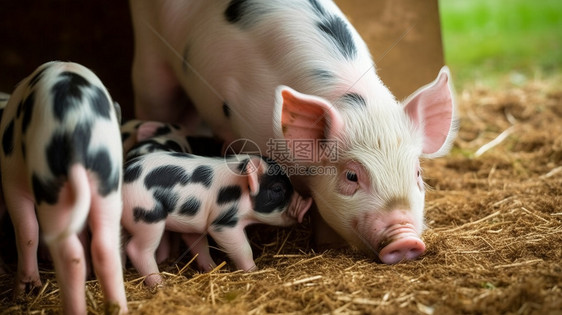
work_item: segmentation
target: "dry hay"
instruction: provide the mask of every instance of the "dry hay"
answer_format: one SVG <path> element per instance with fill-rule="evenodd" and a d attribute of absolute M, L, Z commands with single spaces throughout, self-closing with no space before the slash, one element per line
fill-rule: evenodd
<path fill-rule="evenodd" d="M 152 292 L 142 285 L 142 280 L 132 268 L 126 271 L 126 286 L 131 314 L 213 313 L 218 314 L 306 313 L 389 313 L 454 314 L 458 313 L 513 314 L 561 314 L 562 298 L 562 92 L 558 80 L 545 80 L 496 91 L 480 87 L 471 87 L 459 93 L 460 131 L 452 152 L 448 157 L 423 162 L 428 184 L 433 188 L 427 193 L 427 230 L 423 236 L 427 246 L 427 253 L 419 260 L 390 266 L 378 264 L 358 253 L 338 250 L 315 252 L 310 245 L 309 223 L 288 229 L 252 228 L 250 232 L 260 271 L 251 273 L 233 272 L 230 264 L 221 264 L 211 273 L 201 274 L 192 269 L 188 256 L 176 264 L 162 265 L 167 285 Z M 44 288 L 36 295 L 30 295 L 25 302 L 14 303 L 9 299 L 13 274 L 0 277 L 1 313 L 51 313 L 59 310 L 57 285 L 51 272 L 43 272 Z M 92 313 L 103 313 L 100 290 L 96 281 L 89 281 L 88 286 L 88 304 Z"/>

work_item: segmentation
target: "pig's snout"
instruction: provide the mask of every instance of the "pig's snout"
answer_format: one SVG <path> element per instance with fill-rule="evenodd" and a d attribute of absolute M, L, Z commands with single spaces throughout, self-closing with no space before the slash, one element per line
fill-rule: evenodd
<path fill-rule="evenodd" d="M 409 223 L 401 223 L 389 226 L 383 233 L 381 242 L 379 244 L 379 259 L 386 264 L 394 264 L 406 260 L 411 260 L 415 259 L 423 254 L 425 250 L 425 243 L 419 238 L 413 225 Z"/>

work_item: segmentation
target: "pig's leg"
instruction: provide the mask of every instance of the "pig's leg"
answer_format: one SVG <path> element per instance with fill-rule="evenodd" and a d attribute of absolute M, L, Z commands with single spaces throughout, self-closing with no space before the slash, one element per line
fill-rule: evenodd
<path fill-rule="evenodd" d="M 155 254 L 156 259 L 157 263 L 161 263 L 165 261 L 166 259 L 170 257 L 171 250 L 170 237 L 170 232 L 166 231 L 162 234 L 162 236 L 160 242 Z"/>
<path fill-rule="evenodd" d="M 210 254 L 207 236 L 203 234 L 187 233 L 181 235 L 183 239 L 193 255 L 198 254 L 196 261 L 200 270 L 207 272 L 212 270 L 216 265 Z"/>
<path fill-rule="evenodd" d="M 73 234 L 66 237 L 56 239 L 48 244 L 55 267 L 57 281 L 61 290 L 61 296 L 63 303 L 63 310 L 68 314 L 86 314 L 85 291 L 85 280 L 86 270 L 82 245 L 76 234 Z"/>
<path fill-rule="evenodd" d="M 135 116 L 140 119 L 149 120 L 154 120 L 181 124 L 185 126 L 189 132 L 195 132 L 200 124 L 199 116 L 194 106 L 187 96 L 177 79 L 174 72 L 167 62 L 159 57 L 162 44 L 158 41 L 155 45 L 152 41 L 145 43 L 145 39 L 137 38 L 134 61 L 133 59 L 132 78 L 135 96 Z M 151 33 L 147 36 L 156 36 Z M 143 28 L 147 25 L 139 25 Z"/>
<path fill-rule="evenodd" d="M 78 236 L 82 244 L 82 246 L 84 250 L 86 266 L 86 278 L 89 279 L 92 275 L 92 268 L 91 253 L 89 249 L 90 247 L 90 237 L 89 233 L 88 228 L 84 228 L 79 234 Z"/>
<path fill-rule="evenodd" d="M 165 231 L 163 234 L 158 247 L 155 255 L 157 263 L 159 264 L 163 262 L 167 259 L 171 257 L 177 257 L 179 254 L 179 248 L 181 240 L 180 241 L 179 236 L 176 232 Z"/>
<path fill-rule="evenodd" d="M 142 276 L 146 276 L 145 282 L 149 287 L 153 287 L 159 284 L 163 281 L 159 274 L 159 270 L 155 258 L 155 253 L 165 228 L 165 222 L 161 222 L 149 224 L 137 222 L 139 223 L 133 223 L 135 227 L 128 229 L 132 237 L 126 247 L 127 254 L 133 265 Z"/>
<path fill-rule="evenodd" d="M 18 189 L 13 188 L 7 184 L 4 191 L 6 206 L 9 212 L 14 228 L 18 260 L 15 289 L 14 290 L 14 298 L 26 292 L 27 291 L 37 287 L 41 287 L 41 283 L 37 263 L 37 251 L 39 239 L 39 229 L 33 201 L 27 194 Z"/>
<path fill-rule="evenodd" d="M 238 269 L 250 272 L 256 270 L 257 268 L 253 259 L 253 255 L 251 247 L 243 228 L 239 226 L 232 228 L 224 228 L 220 231 L 212 231 L 211 235 L 214 239 L 223 249 L 233 261 Z"/>
<path fill-rule="evenodd" d="M 63 305 L 63 309 L 66 314 L 86 314 L 85 287 L 85 282 L 86 268 L 84 252 L 81 241 L 75 231 L 70 231 L 62 226 L 62 222 L 68 223 L 67 219 L 72 211 L 68 206 L 64 207 L 57 205 L 52 206 L 48 205 L 41 205 L 37 210 L 39 222 L 53 261 L 55 269 L 57 281 L 61 291 L 61 297 Z"/>
<path fill-rule="evenodd" d="M 106 304 L 106 309 L 113 304 L 119 305 L 121 314 L 128 311 L 124 285 L 123 275 L 120 252 L 120 231 L 121 227 L 120 222 L 122 205 L 121 207 L 120 193 L 115 193 L 102 199 L 98 196 L 94 197 L 89 217 L 89 224 L 92 232 L 91 251 L 91 255 L 95 272 L 103 291 Z"/>

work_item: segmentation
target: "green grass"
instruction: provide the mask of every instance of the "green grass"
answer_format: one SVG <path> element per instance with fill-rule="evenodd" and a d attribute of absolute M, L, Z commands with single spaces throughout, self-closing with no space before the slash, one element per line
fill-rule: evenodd
<path fill-rule="evenodd" d="M 501 77 L 511 77 L 515 83 L 536 75 L 547 76 L 555 74 L 562 69 L 562 0 L 439 0 L 442 30 L 446 62 L 450 66 L 458 85 L 476 81 L 493 84 Z"/>

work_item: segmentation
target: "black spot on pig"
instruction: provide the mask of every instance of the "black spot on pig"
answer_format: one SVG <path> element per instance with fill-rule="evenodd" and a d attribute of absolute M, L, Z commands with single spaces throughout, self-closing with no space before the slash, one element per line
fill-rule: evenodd
<path fill-rule="evenodd" d="M 191 183 L 200 183 L 207 188 L 211 187 L 213 176 L 213 170 L 211 167 L 207 166 L 198 166 L 193 172 L 191 178 Z"/>
<path fill-rule="evenodd" d="M 124 182 L 129 183 L 134 181 L 138 179 L 142 173 L 142 166 L 137 163 L 126 163 L 124 169 L 124 174 L 123 178 Z"/>
<path fill-rule="evenodd" d="M 255 211 L 261 213 L 270 213 L 282 210 L 286 208 L 290 201 L 293 193 L 293 187 L 287 175 L 283 171 L 281 167 L 276 163 L 269 159 L 264 159 L 268 164 L 268 171 L 260 177 L 259 181 L 260 185 L 259 193 L 254 197 L 252 199 Z"/>
<path fill-rule="evenodd" d="M 155 223 L 165 219 L 167 217 L 167 213 L 160 207 L 155 207 L 155 208 L 151 210 L 147 210 L 140 207 L 135 207 L 133 210 L 134 222 L 143 221 L 147 223 Z"/>
<path fill-rule="evenodd" d="M 231 186 L 227 186 L 220 189 L 218 195 L 217 200 L 217 204 L 222 205 L 230 202 L 237 201 L 241 198 L 242 191 L 240 186 L 233 185 Z"/>
<path fill-rule="evenodd" d="M 155 137 L 157 136 L 166 135 L 170 133 L 171 133 L 171 127 L 168 125 L 164 125 L 161 127 L 157 128 L 153 136 Z"/>
<path fill-rule="evenodd" d="M 49 68 L 47 65 L 40 70 L 30 79 L 29 83 L 29 87 L 32 88 L 33 88 L 42 77 L 45 71 L 45 70 Z"/>
<path fill-rule="evenodd" d="M 245 13 L 245 8 L 247 4 L 248 0 L 231 0 L 227 8 L 224 13 L 226 20 L 231 23 L 237 23 L 241 21 Z"/>
<path fill-rule="evenodd" d="M 343 103 L 350 104 L 362 107 L 366 107 L 366 101 L 364 97 L 359 94 L 352 92 L 350 93 L 344 94 L 341 98 L 341 102 Z"/>
<path fill-rule="evenodd" d="M 105 196 L 112 192 L 116 191 L 119 185 L 119 172 L 112 167 L 113 165 L 111 157 L 108 151 L 104 148 L 94 153 L 87 156 L 86 163 L 86 168 L 91 170 L 96 173 L 99 181 L 98 187 L 98 191 L 101 196 Z"/>
<path fill-rule="evenodd" d="M 248 158 L 240 162 L 240 163 L 237 167 L 238 174 L 242 175 L 246 174 L 248 164 L 250 161 L 250 159 Z"/>
<path fill-rule="evenodd" d="M 168 214 L 174 209 L 179 199 L 177 195 L 168 190 L 164 189 L 158 189 L 154 192 L 153 196 L 155 203 L 154 209 L 148 210 L 144 209 L 140 207 L 135 207 L 133 210 L 133 214 L 135 222 L 142 221 L 149 223 L 153 223 L 158 222 L 167 218 Z"/>
<path fill-rule="evenodd" d="M 201 206 L 201 202 L 194 197 L 193 197 L 187 200 L 180 208 L 179 213 L 183 215 L 191 216 L 195 216 L 199 210 Z"/>
<path fill-rule="evenodd" d="M 327 70 L 323 70 L 319 69 L 313 71 L 311 76 L 314 79 L 322 81 L 331 81 L 334 79 L 335 75 L 331 72 Z"/>
<path fill-rule="evenodd" d="M 267 14 L 267 9 L 261 6 L 259 2 L 247 0 L 231 0 L 228 5 L 224 13 L 225 18 L 229 23 L 238 25 L 241 29 L 248 28 L 252 26 L 262 17 Z"/>
<path fill-rule="evenodd" d="M 145 154 L 158 151 L 159 152 L 185 152 L 184 148 L 178 143 L 176 141 L 170 140 L 165 141 L 165 143 L 161 143 L 155 139 L 148 139 L 138 143 L 130 149 L 126 156 L 127 160 L 141 156 Z"/>
<path fill-rule="evenodd" d="M 238 211 L 238 209 L 236 205 L 235 205 L 230 208 L 224 212 L 219 215 L 212 223 L 216 231 L 221 231 L 223 227 L 234 227 L 238 223 L 239 219 L 237 215 Z"/>
<path fill-rule="evenodd" d="M 350 31 L 347 25 L 343 19 L 337 16 L 327 16 L 320 21 L 317 25 L 318 27 L 324 34 L 335 46 L 343 56 L 347 59 L 351 59 L 355 57 L 357 53 L 357 50 Z"/>
<path fill-rule="evenodd" d="M 30 93 L 23 101 L 21 105 L 21 107 L 23 114 L 22 124 L 21 131 L 22 129 L 22 134 L 25 134 L 30 124 L 32 117 L 34 107 L 35 103 L 35 98 L 34 93 Z"/>
<path fill-rule="evenodd" d="M 59 81 L 52 87 L 53 101 L 53 107 L 55 116 L 59 121 L 63 121 L 68 111 L 80 105 L 83 95 L 83 89 L 89 87 L 90 83 L 83 77 L 73 72 L 64 72 L 59 75 Z"/>
<path fill-rule="evenodd" d="M 166 215 L 174 210 L 179 199 L 178 195 L 167 189 L 158 189 L 154 192 L 153 196 L 155 200 L 159 203 L 164 211 L 165 211 Z"/>
<path fill-rule="evenodd" d="M 50 181 L 45 181 L 35 174 L 32 174 L 32 178 L 31 182 L 34 196 L 36 204 L 40 205 L 41 203 L 45 202 L 52 205 L 56 203 L 58 199 L 58 195 L 60 190 L 62 186 L 62 182 L 60 180 Z"/>
<path fill-rule="evenodd" d="M 67 172 L 68 166 L 70 162 L 72 145 L 69 138 L 67 134 L 58 132 L 52 135 L 51 140 L 47 146 L 46 151 L 46 157 L 49 168 L 54 177 L 63 176 L 67 176 Z"/>
<path fill-rule="evenodd" d="M 177 142 L 172 140 L 167 140 L 164 145 L 167 149 L 167 151 L 182 152 L 184 152 L 185 151 L 181 145 Z"/>
<path fill-rule="evenodd" d="M 113 107 L 110 102 L 103 90 L 98 87 L 93 87 L 93 93 L 90 100 L 90 104 L 94 113 L 103 118 L 110 119 L 110 114 Z"/>
<path fill-rule="evenodd" d="M 230 116 L 230 107 L 225 103 L 223 103 L 222 107 L 223 113 L 226 118 L 229 118 Z"/>
<path fill-rule="evenodd" d="M 8 125 L 4 131 L 3 135 L 2 136 L 2 147 L 5 155 L 8 156 L 13 152 L 14 146 L 14 121 L 12 120 Z"/>
<path fill-rule="evenodd" d="M 145 187 L 150 190 L 152 187 L 163 188 L 171 188 L 178 184 L 185 185 L 189 182 L 190 178 L 184 169 L 178 166 L 161 166 L 149 172 L 145 178 Z"/>
<path fill-rule="evenodd" d="M 326 15 L 326 12 L 324 8 L 317 0 L 309 0 L 309 2 L 312 6 L 312 7 L 317 15 L 321 16 L 321 17 Z"/>
<path fill-rule="evenodd" d="M 188 153 L 182 152 L 172 152 L 167 155 L 178 158 L 189 158 L 191 159 L 195 157 L 194 155 Z"/>

